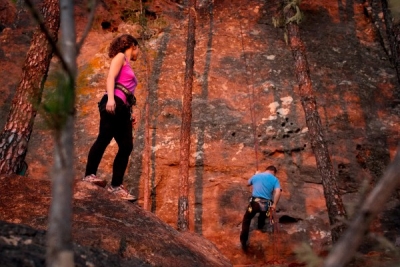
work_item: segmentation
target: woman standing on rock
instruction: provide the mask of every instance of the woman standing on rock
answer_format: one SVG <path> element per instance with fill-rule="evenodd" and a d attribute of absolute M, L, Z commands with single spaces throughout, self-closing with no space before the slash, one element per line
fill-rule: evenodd
<path fill-rule="evenodd" d="M 99 103 L 100 121 L 99 133 L 97 138 L 90 150 L 88 156 L 84 181 L 90 182 L 100 186 L 105 187 L 107 182 L 101 179 L 96 176 L 97 170 L 106 148 L 113 138 L 114 138 L 118 146 L 118 151 L 113 163 L 113 171 L 111 185 L 107 186 L 108 191 L 118 196 L 123 199 L 132 201 L 137 199 L 127 191 L 123 185 L 123 177 L 128 164 L 129 157 L 133 148 L 132 129 L 131 106 L 135 104 L 133 95 L 138 82 L 136 77 L 129 63 L 129 60 L 136 61 L 139 53 L 138 41 L 131 35 L 125 34 L 114 39 L 110 45 L 109 52 L 109 57 L 112 59 L 107 79 L 107 91 Z"/>

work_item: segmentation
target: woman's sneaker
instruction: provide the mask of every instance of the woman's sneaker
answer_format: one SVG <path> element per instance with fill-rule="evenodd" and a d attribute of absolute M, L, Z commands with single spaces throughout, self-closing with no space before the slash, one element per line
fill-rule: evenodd
<path fill-rule="evenodd" d="M 132 195 L 127 191 L 123 185 L 117 186 L 118 187 L 114 187 L 110 185 L 109 185 L 107 189 L 109 192 L 116 195 L 122 199 L 130 201 L 133 201 L 137 199 L 134 195 Z"/>
<path fill-rule="evenodd" d="M 107 183 L 107 181 L 99 178 L 96 175 L 92 174 L 90 175 L 88 175 L 82 179 L 83 181 L 88 182 L 89 182 L 96 185 L 101 187 L 105 187 Z"/>

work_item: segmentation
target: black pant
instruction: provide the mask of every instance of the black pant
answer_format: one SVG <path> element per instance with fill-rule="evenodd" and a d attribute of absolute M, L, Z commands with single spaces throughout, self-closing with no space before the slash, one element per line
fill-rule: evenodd
<path fill-rule="evenodd" d="M 242 226 L 242 230 L 240 236 L 240 240 L 242 244 L 246 244 L 246 243 L 248 239 L 251 221 L 256 214 L 260 212 L 258 219 L 258 229 L 263 229 L 267 215 L 268 210 L 264 211 L 262 211 L 259 203 L 257 202 L 252 202 L 254 201 L 250 202 L 243 217 Z M 249 211 L 249 210 L 251 206 L 251 211 Z"/>
<path fill-rule="evenodd" d="M 116 105 L 115 114 L 111 114 L 106 111 L 104 107 L 107 102 L 107 95 L 105 95 L 99 103 L 100 121 L 99 133 L 97 138 L 90 150 L 88 156 L 85 175 L 96 174 L 99 165 L 105 151 L 113 137 L 118 145 L 118 151 L 113 163 L 113 171 L 111 185 L 114 186 L 120 186 L 123 182 L 123 178 L 128 162 L 130 154 L 133 148 L 132 131 L 132 126 L 130 110 L 128 106 L 126 106 L 120 98 L 116 97 L 115 98 Z"/>

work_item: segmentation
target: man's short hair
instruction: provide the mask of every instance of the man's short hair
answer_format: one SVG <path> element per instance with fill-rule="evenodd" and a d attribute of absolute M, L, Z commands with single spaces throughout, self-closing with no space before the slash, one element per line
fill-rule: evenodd
<path fill-rule="evenodd" d="M 277 170 L 275 166 L 271 165 L 267 167 L 266 170 L 273 171 L 276 175 L 277 171 Z"/>

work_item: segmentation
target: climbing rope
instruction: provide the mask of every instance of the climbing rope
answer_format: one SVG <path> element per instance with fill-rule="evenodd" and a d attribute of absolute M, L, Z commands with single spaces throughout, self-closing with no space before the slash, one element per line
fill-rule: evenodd
<path fill-rule="evenodd" d="M 272 259 L 264 262 L 269 265 L 272 264 L 283 264 L 284 262 L 285 261 L 280 260 L 280 254 L 277 248 L 277 247 L 281 248 L 280 236 L 279 235 L 279 226 L 278 221 L 276 218 L 276 212 L 270 208 L 267 215 L 269 220 L 269 224 L 273 226 L 272 235 Z"/>
<path fill-rule="evenodd" d="M 248 90 L 248 94 L 250 103 L 250 112 L 252 127 L 253 134 L 254 148 L 255 157 L 256 169 L 256 173 L 258 170 L 258 166 L 259 164 L 258 159 L 259 141 L 258 143 L 257 133 L 256 116 L 254 108 L 255 91 L 254 87 L 253 72 L 253 68 L 250 68 L 246 57 L 244 39 L 242 20 L 243 19 L 239 18 L 241 43 L 241 47 L 245 65 L 246 79 L 246 85 Z M 251 77 L 249 82 L 248 73 L 250 72 Z M 248 3 L 245 5 L 248 6 Z M 232 1 L 231 4 L 232 6 Z"/>
<path fill-rule="evenodd" d="M 259 166 L 258 158 L 259 142 L 257 136 L 257 125 L 256 114 L 254 104 L 256 97 L 254 85 L 253 74 L 253 68 L 250 68 L 246 57 L 244 39 L 244 27 L 242 23 L 242 19 L 238 18 L 240 23 L 240 27 L 241 47 L 245 65 L 246 75 L 246 83 L 249 95 L 250 105 L 250 113 L 253 133 L 254 147 L 256 166 L 256 171 L 258 171 L 258 164 Z M 276 214 L 275 210 L 269 209 L 268 214 L 269 224 L 273 226 L 272 237 L 272 247 L 273 253 L 271 261 L 266 261 L 267 264 L 279 264 L 283 262 L 279 260 L 280 256 L 277 250 L 277 244 L 280 248 L 279 227 L 278 222 L 276 219 Z M 249 1 L 244 5 L 249 7 Z M 251 76 L 249 82 L 248 74 L 249 72 Z M 246 30 L 249 32 L 249 29 Z"/>

